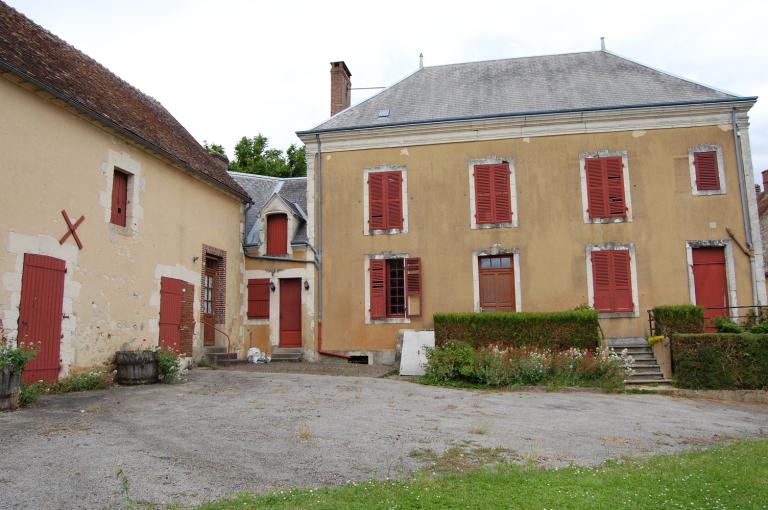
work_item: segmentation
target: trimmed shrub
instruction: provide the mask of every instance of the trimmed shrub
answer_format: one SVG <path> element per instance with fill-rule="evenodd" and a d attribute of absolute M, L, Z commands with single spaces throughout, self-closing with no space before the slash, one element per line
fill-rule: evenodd
<path fill-rule="evenodd" d="M 653 308 L 653 313 L 655 325 L 655 335 L 670 337 L 676 333 L 704 333 L 704 308 L 693 305 L 675 305 L 673 306 L 658 306 Z"/>
<path fill-rule="evenodd" d="M 674 377 L 677 385 L 684 388 L 699 389 L 768 389 L 768 335 L 747 333 L 737 334 L 677 334 L 672 337 L 672 354 L 675 371 Z"/>
<path fill-rule="evenodd" d="M 744 329 L 738 324 L 730 319 L 726 317 L 720 316 L 716 316 L 713 320 L 713 325 L 718 332 L 723 333 L 743 333 Z"/>
<path fill-rule="evenodd" d="M 462 341 L 476 348 L 491 345 L 500 345 L 510 347 L 536 347 L 557 350 L 564 350 L 572 347 L 584 349 L 595 349 L 600 343 L 600 332 L 597 312 L 593 310 L 575 310 L 573 311 L 543 313 L 521 312 L 469 313 L 440 313 L 434 315 L 434 324 L 436 344 L 441 346 L 450 340 Z"/>

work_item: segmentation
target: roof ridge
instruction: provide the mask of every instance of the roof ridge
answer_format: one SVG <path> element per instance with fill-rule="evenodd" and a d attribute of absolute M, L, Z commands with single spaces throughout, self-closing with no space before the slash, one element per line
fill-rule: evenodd
<path fill-rule="evenodd" d="M 424 69 L 430 69 L 435 68 L 456 66 L 483 63 L 488 63 L 501 62 L 515 60 L 521 60 L 548 57 L 552 57 L 583 54 L 594 53 L 601 53 L 605 51 L 601 50 L 593 50 L 591 51 L 584 51 L 534 55 L 517 57 L 499 58 L 495 59 L 477 60 L 445 64 L 441 64 L 430 66 L 425 66 Z"/>

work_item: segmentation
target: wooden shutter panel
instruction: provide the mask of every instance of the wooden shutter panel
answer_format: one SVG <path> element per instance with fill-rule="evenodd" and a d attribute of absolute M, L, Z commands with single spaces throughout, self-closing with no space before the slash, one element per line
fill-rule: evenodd
<path fill-rule="evenodd" d="M 475 165 L 474 170 L 475 200 L 475 215 L 477 224 L 490 224 L 495 222 L 493 203 L 492 187 L 493 175 L 492 165 Z"/>
<path fill-rule="evenodd" d="M 383 173 L 379 172 L 370 172 L 368 176 L 369 208 L 369 230 L 386 229 L 385 206 L 385 177 Z"/>
<path fill-rule="evenodd" d="M 402 192 L 402 175 L 399 170 L 394 172 L 387 172 L 385 176 L 386 182 L 386 229 L 402 229 L 403 225 Z"/>
<path fill-rule="evenodd" d="M 286 214 L 272 214 L 267 217 L 267 227 L 266 254 L 269 256 L 277 256 L 288 254 L 287 241 L 287 237 L 288 219 Z"/>
<path fill-rule="evenodd" d="M 607 191 L 608 216 L 613 217 L 624 217 L 627 211 L 625 199 L 625 195 L 623 175 L 623 162 L 621 157 L 610 157 L 608 158 L 602 158 L 606 173 Z"/>
<path fill-rule="evenodd" d="M 587 158 L 585 161 L 585 168 L 588 203 L 588 214 L 590 219 L 603 218 L 607 216 L 608 209 L 605 198 L 606 192 L 605 190 L 606 186 L 602 164 L 600 158 Z"/>
<path fill-rule="evenodd" d="M 407 317 L 420 317 L 422 308 L 422 274 L 420 258 L 407 258 L 404 260 L 405 274 L 405 287 L 407 307 Z"/>
<path fill-rule="evenodd" d="M 630 256 L 628 250 L 611 250 L 613 281 L 613 297 L 612 310 L 617 312 L 626 311 L 633 311 L 634 307 L 632 299 L 631 274 L 630 265 Z"/>
<path fill-rule="evenodd" d="M 720 190 L 719 172 L 717 160 L 717 153 L 713 151 L 705 152 L 694 152 L 694 163 L 696 178 L 696 187 L 698 191 Z"/>
<path fill-rule="evenodd" d="M 510 173 L 509 165 L 506 163 L 493 165 L 493 191 L 494 223 L 507 223 L 511 222 L 512 211 L 511 210 Z"/>
<path fill-rule="evenodd" d="M 591 255 L 592 261 L 593 284 L 594 292 L 594 308 L 599 311 L 606 312 L 612 311 L 611 307 L 612 297 L 611 258 L 608 251 L 603 250 L 599 251 L 593 251 Z"/>
<path fill-rule="evenodd" d="M 128 175 L 115 169 L 113 177 L 112 190 L 111 219 L 111 223 L 125 227 L 127 223 L 127 187 Z"/>
<path fill-rule="evenodd" d="M 269 319 L 269 300 L 270 296 L 269 279 L 248 279 L 248 304 L 247 317 L 250 319 Z"/>
<path fill-rule="evenodd" d="M 369 264 L 370 294 L 370 315 L 371 319 L 376 319 L 386 317 L 386 261 L 382 259 L 370 259 Z"/>

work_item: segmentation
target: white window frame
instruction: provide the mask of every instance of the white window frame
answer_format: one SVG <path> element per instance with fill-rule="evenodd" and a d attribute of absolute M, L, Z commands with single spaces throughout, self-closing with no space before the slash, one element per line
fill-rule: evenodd
<path fill-rule="evenodd" d="M 710 145 L 705 144 L 689 148 L 688 151 L 689 168 L 691 183 L 692 194 L 695 196 L 702 196 L 721 195 L 726 194 L 726 185 L 724 161 L 722 147 L 721 145 Z M 694 161 L 694 152 L 716 152 L 717 163 L 718 167 L 718 174 L 720 185 L 720 189 L 716 190 L 698 190 L 696 183 L 696 171 Z"/>
<path fill-rule="evenodd" d="M 598 318 L 636 318 L 640 316 L 639 292 L 638 288 L 636 248 L 634 243 L 605 243 L 603 244 L 590 244 L 586 246 L 586 262 L 588 294 L 588 302 L 591 308 L 595 308 L 594 295 L 595 297 L 592 261 L 591 253 L 595 251 L 614 250 L 625 250 L 629 251 L 630 257 L 630 267 L 632 291 L 633 308 L 633 312 L 598 312 Z"/>
<path fill-rule="evenodd" d="M 580 154 L 579 166 L 582 201 L 582 210 L 584 223 L 589 224 L 598 224 L 628 222 L 633 222 L 633 214 L 631 196 L 631 187 L 629 174 L 628 151 L 617 151 L 601 150 L 594 152 L 584 152 Z M 623 175 L 625 203 L 627 210 L 625 217 L 617 218 L 590 218 L 588 210 L 589 206 L 586 173 L 586 160 L 592 158 L 604 158 L 607 157 L 621 157 L 623 165 Z"/>
<path fill-rule="evenodd" d="M 364 215 L 363 232 L 364 235 L 388 235 L 406 233 L 408 232 L 408 206 L 407 167 L 402 165 L 383 165 L 380 166 L 365 168 L 363 174 L 363 211 Z M 370 173 L 387 172 L 393 171 L 401 171 L 402 181 L 401 191 L 402 195 L 401 199 L 403 219 L 402 229 L 369 229 L 369 196 L 368 177 Z"/>
<path fill-rule="evenodd" d="M 517 204 L 516 187 L 516 177 L 515 160 L 510 157 L 504 157 L 490 156 L 485 158 L 472 160 L 468 162 L 469 193 L 470 207 L 470 228 L 474 230 L 477 229 L 502 228 L 517 228 L 519 223 L 519 216 Z M 508 163 L 510 171 L 509 179 L 511 210 L 512 214 L 510 222 L 487 224 L 478 224 L 476 218 L 476 206 L 475 189 L 474 168 L 476 165 L 493 164 L 501 164 Z"/>
<path fill-rule="evenodd" d="M 523 311 L 522 302 L 520 264 L 520 252 L 519 248 L 506 249 L 496 245 L 488 249 L 472 252 L 473 301 L 474 312 L 478 313 L 482 311 L 480 305 L 479 274 L 479 258 L 488 256 L 507 255 L 512 256 L 513 261 L 515 304 L 515 312 L 519 312 Z"/>
<path fill-rule="evenodd" d="M 721 240 L 692 240 L 686 241 L 686 253 L 688 280 L 689 295 L 690 303 L 696 306 L 695 283 L 693 269 L 693 265 L 692 252 L 694 248 L 713 247 L 725 247 L 726 269 L 726 276 L 729 306 L 734 307 L 738 306 L 737 297 L 735 264 L 734 259 L 732 243 L 730 239 L 723 239 Z M 738 312 L 733 307 L 730 311 L 731 318 L 738 318 Z"/>
<path fill-rule="evenodd" d="M 371 304 L 370 299 L 370 260 L 406 259 L 410 257 L 407 253 L 381 253 L 366 255 L 364 261 L 364 305 L 365 325 L 386 324 L 410 324 L 411 320 L 407 315 L 404 317 L 390 317 L 378 319 L 372 319 L 370 315 L 370 308 Z"/>

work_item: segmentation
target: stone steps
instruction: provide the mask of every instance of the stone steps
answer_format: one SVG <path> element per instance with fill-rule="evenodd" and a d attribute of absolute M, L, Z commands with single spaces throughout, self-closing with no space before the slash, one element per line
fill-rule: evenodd
<path fill-rule="evenodd" d="M 644 338 L 640 337 L 632 337 L 628 338 L 622 338 L 608 339 L 609 346 L 615 350 L 620 352 L 626 350 L 627 354 L 633 358 L 634 362 L 632 366 L 634 372 L 629 378 L 624 381 L 624 385 L 668 385 L 670 381 L 665 379 L 656 360 L 652 349 Z"/>
<path fill-rule="evenodd" d="M 280 347 L 274 349 L 271 355 L 271 362 L 300 362 L 302 359 L 302 348 L 278 348 Z"/>

